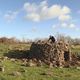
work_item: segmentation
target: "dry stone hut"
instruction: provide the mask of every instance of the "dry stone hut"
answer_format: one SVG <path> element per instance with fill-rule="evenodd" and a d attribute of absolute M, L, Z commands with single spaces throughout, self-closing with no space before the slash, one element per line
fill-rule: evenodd
<path fill-rule="evenodd" d="M 66 65 L 65 64 L 65 62 L 70 62 L 71 60 L 71 53 L 69 44 L 65 42 L 61 41 L 57 41 L 53 42 L 50 40 L 44 41 L 40 41 L 40 40 L 36 42 L 33 42 L 30 49 L 31 55 L 30 53 L 30 58 L 35 58 L 41 60 L 46 63 L 53 63 L 53 66 L 55 62 L 55 65 L 60 66 Z"/>

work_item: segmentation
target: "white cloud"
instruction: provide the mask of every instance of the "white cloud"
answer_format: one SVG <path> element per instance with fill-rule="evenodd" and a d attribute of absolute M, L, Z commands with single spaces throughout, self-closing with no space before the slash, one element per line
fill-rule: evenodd
<path fill-rule="evenodd" d="M 65 6 L 57 5 L 59 4 L 54 4 L 50 6 L 46 0 L 41 2 L 40 3 L 40 4 L 26 2 L 26 4 L 25 2 L 23 7 L 25 14 L 24 18 L 25 16 L 25 19 L 27 19 L 37 22 L 44 20 L 53 19 L 57 19 L 62 22 L 63 22 L 67 21 L 71 19 L 71 14 L 70 16 L 71 11 L 69 7 Z M 10 11 L 4 15 L 4 19 L 8 22 L 10 22 L 14 20 L 17 16 L 19 12 L 19 11 L 16 11 L 12 12 Z M 21 12 L 22 11 L 23 13 L 23 10 L 20 11 Z"/>
<path fill-rule="evenodd" d="M 76 28 L 76 25 L 73 23 L 61 23 L 60 26 L 64 28 Z"/>
<path fill-rule="evenodd" d="M 31 14 L 26 15 L 26 19 L 27 17 L 29 19 L 37 22 L 40 21 L 40 16 L 39 15 L 35 13 L 31 13 Z"/>
<path fill-rule="evenodd" d="M 9 12 L 4 15 L 4 19 L 8 22 L 10 22 L 15 19 L 18 13 L 18 11 L 13 12 L 11 11 L 7 11 Z"/>
<path fill-rule="evenodd" d="M 33 3 L 34 4 L 26 3 L 24 5 L 24 10 L 27 12 L 35 12 L 37 10 L 37 6 Z"/>
<path fill-rule="evenodd" d="M 57 18 L 62 21 L 69 20 L 71 18 L 70 13 L 71 11 L 69 7 L 65 6 L 63 6 L 63 7 L 57 4 L 55 4 L 51 6 L 48 5 L 47 1 L 43 1 L 39 4 L 31 3 L 26 2 L 24 5 L 24 10 L 26 13 L 26 14 L 25 18 L 28 19 L 32 20 L 33 21 L 38 21 L 50 19 L 54 19 Z"/>
<path fill-rule="evenodd" d="M 60 15 L 59 18 L 60 21 L 67 21 L 71 19 L 71 16 L 69 15 Z"/>
<path fill-rule="evenodd" d="M 52 25 L 52 29 L 61 28 L 69 29 L 73 29 L 78 30 L 79 28 L 78 29 L 74 23 L 61 22 L 61 23 L 56 24 Z"/>
<path fill-rule="evenodd" d="M 70 8 L 69 8 L 66 6 L 65 5 L 62 9 L 62 14 L 67 14 L 71 12 Z"/>
<path fill-rule="evenodd" d="M 71 28 L 75 28 L 76 27 L 75 24 L 72 23 L 68 26 Z"/>
<path fill-rule="evenodd" d="M 68 28 L 68 24 L 66 23 L 62 23 L 61 26 L 62 27 L 66 28 L 67 26 Z"/>

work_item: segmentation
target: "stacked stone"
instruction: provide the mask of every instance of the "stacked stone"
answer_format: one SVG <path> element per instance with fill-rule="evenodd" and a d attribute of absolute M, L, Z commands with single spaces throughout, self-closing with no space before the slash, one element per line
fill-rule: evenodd
<path fill-rule="evenodd" d="M 40 41 L 32 43 L 31 50 L 30 48 L 31 53 L 30 56 L 31 58 L 35 58 L 43 61 L 46 63 L 50 63 L 51 61 L 51 63 L 55 62 L 55 65 L 59 66 L 63 66 L 65 63 L 65 61 L 70 61 L 71 59 L 71 54 L 69 44 L 62 41 L 57 42 L 53 43 L 52 43 L 48 41 L 44 42 L 46 41 L 41 42 L 43 41 Z"/>

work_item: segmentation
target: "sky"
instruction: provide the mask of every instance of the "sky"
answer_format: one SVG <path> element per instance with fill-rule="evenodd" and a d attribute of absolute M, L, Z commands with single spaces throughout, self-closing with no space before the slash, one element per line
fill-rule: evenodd
<path fill-rule="evenodd" d="M 23 38 L 29 39 L 44 38 L 48 37 L 50 35 L 62 34 L 64 35 L 71 36 L 73 38 L 80 38 L 80 0 L 0 0 L 0 37 L 4 37 L 2 36 L 9 37 L 15 37 L 20 39 Z"/>

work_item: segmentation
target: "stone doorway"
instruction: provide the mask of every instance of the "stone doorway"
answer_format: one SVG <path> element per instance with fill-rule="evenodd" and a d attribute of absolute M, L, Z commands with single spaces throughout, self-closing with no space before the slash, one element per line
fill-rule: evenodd
<path fill-rule="evenodd" d="M 70 60 L 69 51 L 64 51 L 64 61 L 69 61 Z"/>

